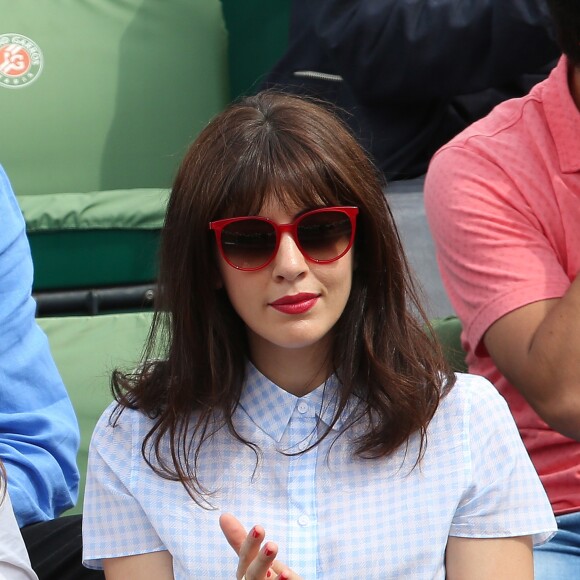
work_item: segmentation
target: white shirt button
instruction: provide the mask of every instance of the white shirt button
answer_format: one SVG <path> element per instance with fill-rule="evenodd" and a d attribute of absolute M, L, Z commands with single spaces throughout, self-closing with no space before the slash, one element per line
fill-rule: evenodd
<path fill-rule="evenodd" d="M 300 402 L 298 405 L 298 411 L 303 414 L 307 412 L 308 408 L 308 407 L 307 403 L 303 402 Z"/>
<path fill-rule="evenodd" d="M 305 515 L 301 515 L 298 519 L 298 524 L 303 527 L 308 525 L 310 523 L 310 519 L 309 516 Z"/>
<path fill-rule="evenodd" d="M 302 440 L 298 445 L 299 450 L 301 451 L 305 450 L 308 446 L 308 442 L 306 440 Z"/>

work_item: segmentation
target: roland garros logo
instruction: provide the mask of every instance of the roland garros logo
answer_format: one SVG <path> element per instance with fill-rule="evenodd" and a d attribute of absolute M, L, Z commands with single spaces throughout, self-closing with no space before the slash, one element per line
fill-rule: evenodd
<path fill-rule="evenodd" d="M 43 65 L 43 55 L 38 45 L 28 37 L 19 34 L 11 33 L 0 34 L 0 87 L 13 88 L 22 88 L 27 86 L 36 80 L 42 71 Z"/>

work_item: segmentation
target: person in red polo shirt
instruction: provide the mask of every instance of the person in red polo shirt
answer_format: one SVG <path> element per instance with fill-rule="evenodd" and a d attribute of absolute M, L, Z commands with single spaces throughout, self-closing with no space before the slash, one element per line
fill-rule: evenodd
<path fill-rule="evenodd" d="M 576 0 L 550 0 L 551 10 L 563 54 L 549 78 L 533 88 L 527 96 L 502 103 L 482 120 L 472 125 L 436 153 L 428 169 L 425 186 L 426 213 L 433 233 L 442 278 L 452 304 L 463 324 L 462 340 L 470 371 L 488 377 L 506 398 L 521 435 L 551 501 L 560 531 L 553 540 L 535 552 L 536 578 L 580 578 L 580 275 L 580 67 L 580 2 Z"/>

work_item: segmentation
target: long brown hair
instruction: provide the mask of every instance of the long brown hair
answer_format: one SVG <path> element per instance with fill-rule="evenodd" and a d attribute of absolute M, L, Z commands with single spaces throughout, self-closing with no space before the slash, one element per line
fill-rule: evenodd
<path fill-rule="evenodd" d="M 355 420 L 367 420 L 371 428 L 358 440 L 357 455 L 370 458 L 385 456 L 406 443 L 412 434 L 419 432 L 424 445 L 426 429 L 444 392 L 455 383 L 435 340 L 425 329 L 427 322 L 411 280 L 401 243 L 382 189 L 381 175 L 336 115 L 318 104 L 294 96 L 265 92 L 231 105 L 207 126 L 186 153 L 173 185 L 164 225 L 160 253 L 159 297 L 142 367 L 136 374 L 113 373 L 113 390 L 120 407 L 138 408 L 155 420 L 143 444 L 143 457 L 160 476 L 181 481 L 195 501 L 203 500 L 204 492 L 195 475 L 200 446 L 211 437 L 214 429 L 226 426 L 235 438 L 253 447 L 236 432 L 232 420 L 243 386 L 248 350 L 245 326 L 232 307 L 224 290 L 218 288 L 215 241 L 208 228 L 209 222 L 224 217 L 255 214 L 273 196 L 282 203 L 290 202 L 303 207 L 350 204 L 359 208 L 355 246 L 356 265 L 350 298 L 333 334 L 333 366 L 341 386 L 337 419 L 353 392 L 364 402 Z M 172 458 L 163 457 L 161 442 L 168 436 Z"/>

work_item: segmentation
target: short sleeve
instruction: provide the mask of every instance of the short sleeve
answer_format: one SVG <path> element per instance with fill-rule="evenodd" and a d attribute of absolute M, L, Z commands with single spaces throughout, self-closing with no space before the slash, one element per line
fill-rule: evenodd
<path fill-rule="evenodd" d="M 140 418 L 139 412 L 126 409 L 119 415 L 113 413 L 116 404 L 112 404 L 103 414 L 96 426 L 90 444 L 83 514 L 83 564 L 90 568 L 102 569 L 102 559 L 154 552 L 166 549 L 132 491 L 134 484 L 133 478 L 135 462 L 140 461 L 140 438 L 135 435 Z"/>
<path fill-rule="evenodd" d="M 500 166 L 484 152 L 460 143 L 440 149 L 431 162 L 425 184 L 425 205 L 428 222 L 432 232 L 443 282 L 452 304 L 462 323 L 469 350 L 476 351 L 487 329 L 496 321 L 507 313 L 536 301 L 561 297 L 569 287 L 570 281 L 554 249 L 555 240 L 550 240 L 546 230 L 561 232 L 561 223 L 550 223 L 559 216 L 556 197 L 539 174 L 536 184 L 530 183 L 525 193 Z M 504 145 L 505 155 L 504 166 L 518 166 L 521 161 L 517 158 L 507 158 L 513 151 Z M 485 140 L 486 147 L 492 146 Z"/>
<path fill-rule="evenodd" d="M 470 466 L 470 481 L 461 499 L 451 526 L 450 535 L 471 538 L 513 537 L 531 534 L 535 545 L 543 543 L 549 539 L 557 529 L 551 506 L 538 476 L 532 464 L 504 399 L 487 380 L 478 377 L 468 383 L 468 434 L 465 459 Z"/>

